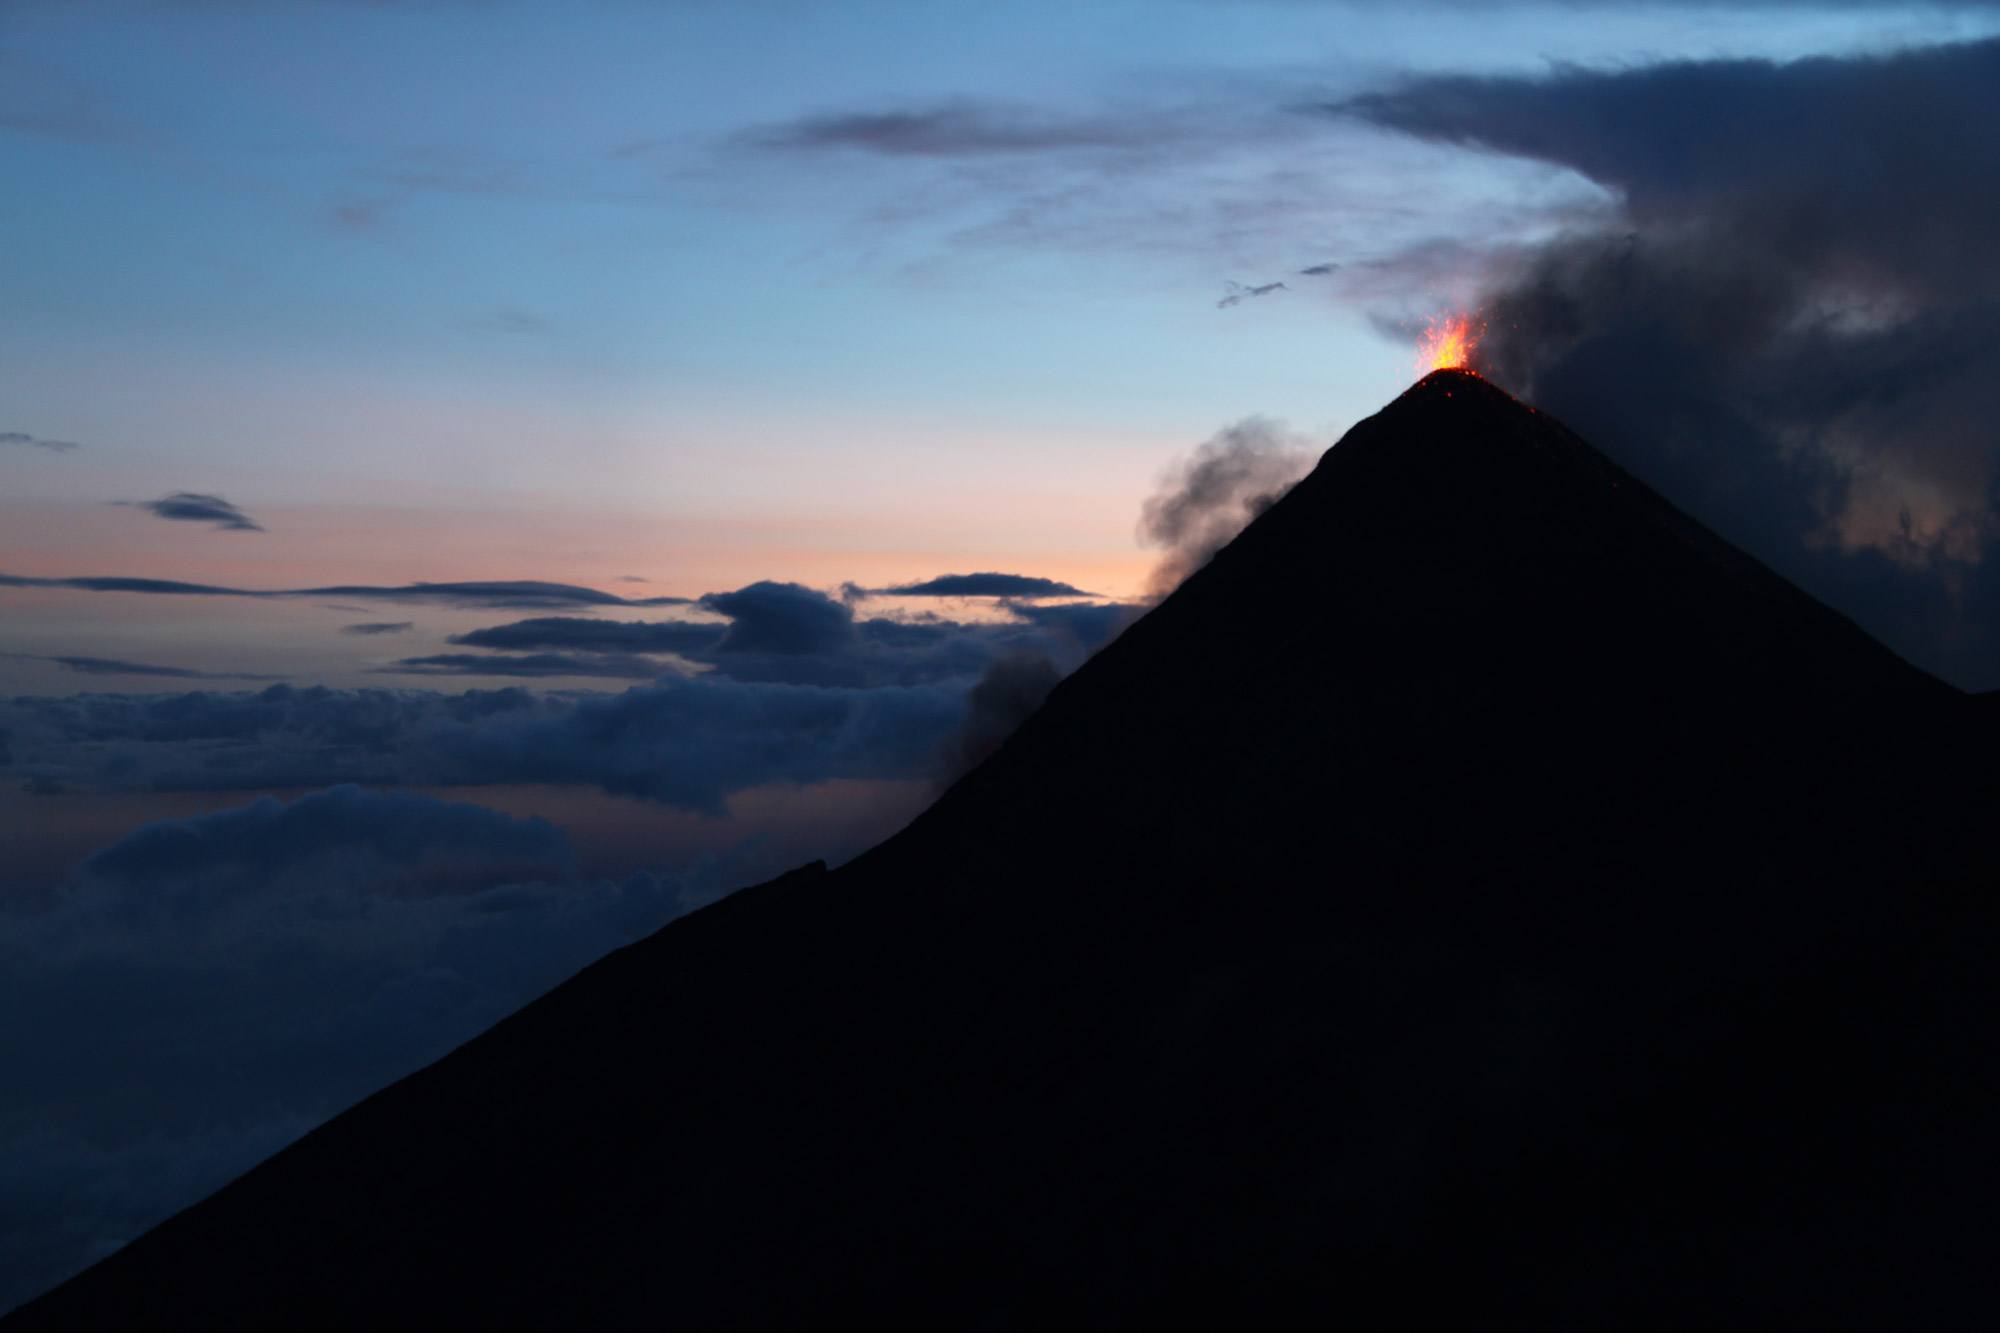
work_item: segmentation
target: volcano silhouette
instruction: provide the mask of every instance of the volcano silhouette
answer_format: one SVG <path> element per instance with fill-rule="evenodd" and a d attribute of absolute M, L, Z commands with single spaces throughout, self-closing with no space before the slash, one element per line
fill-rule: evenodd
<path fill-rule="evenodd" d="M 1353 429 L 1292 492 L 1057 690 L 1015 736 L 901 834 L 836 872 L 813 866 L 726 899 L 610 956 L 436 1064 L 381 1092 L 6 1321 L 14 1328 L 356 1327 L 388 1320 L 456 1327 L 1126 1326 L 1589 1329 L 1992 1326 L 1999 1108 L 1992 858 L 1994 701 L 1942 685 L 1697 524 L 1561 426 L 1469 373 L 1441 370 Z"/>

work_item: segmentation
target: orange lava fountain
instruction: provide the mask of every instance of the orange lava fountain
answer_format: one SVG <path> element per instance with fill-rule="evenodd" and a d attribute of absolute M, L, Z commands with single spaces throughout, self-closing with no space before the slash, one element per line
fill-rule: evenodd
<path fill-rule="evenodd" d="M 1457 314 L 1432 320 L 1421 337 L 1418 346 L 1418 363 L 1420 376 L 1441 369 L 1466 369 L 1479 331 L 1469 316 Z"/>

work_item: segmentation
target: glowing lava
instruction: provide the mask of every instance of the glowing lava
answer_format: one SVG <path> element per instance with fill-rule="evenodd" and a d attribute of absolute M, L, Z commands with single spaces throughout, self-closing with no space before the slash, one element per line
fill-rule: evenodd
<path fill-rule="evenodd" d="M 1434 319 L 1421 336 L 1418 346 L 1418 362 L 1420 375 L 1439 369 L 1462 369 L 1467 366 L 1479 329 L 1469 316 L 1459 314 Z"/>

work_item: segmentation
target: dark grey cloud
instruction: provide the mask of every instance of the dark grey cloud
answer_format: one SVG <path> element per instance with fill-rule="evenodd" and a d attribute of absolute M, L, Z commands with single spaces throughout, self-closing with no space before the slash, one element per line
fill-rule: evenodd
<path fill-rule="evenodd" d="M 945 787 L 992 755 L 1040 706 L 1065 673 L 1042 651 L 1029 647 L 1017 647 L 997 655 L 968 694 L 964 720 L 946 739 L 938 785 Z"/>
<path fill-rule="evenodd" d="M 450 637 L 452 643 L 479 648 L 514 651 L 536 649 L 630 654 L 691 653 L 715 648 L 729 628 L 723 624 L 679 621 L 631 622 L 574 617 L 544 617 L 479 629 Z"/>
<path fill-rule="evenodd" d="M 967 693 L 998 657 L 1030 652 L 1071 670 L 1129 619 L 1131 607 L 1097 602 L 1003 601 L 1012 620 L 966 623 L 928 617 L 859 619 L 840 601 L 796 584 L 760 583 L 700 600 L 730 623 L 601 621 L 569 616 L 538 617 L 457 635 L 467 652 L 407 658 L 380 669 L 412 675 L 649 680 L 621 695 L 533 694 L 521 689 L 468 690 L 458 695 L 412 690 L 341 691 L 280 685 L 256 694 L 196 692 L 167 696 L 93 694 L 0 701 L 0 770 L 12 778 L 116 789 L 316 787 L 343 781 L 436 785 L 530 782 L 590 783 L 618 792 L 710 809 L 730 792 L 768 781 L 926 777 L 937 761 L 941 737 L 959 723 Z"/>
<path fill-rule="evenodd" d="M 1132 148 L 1156 141 L 1160 130 L 1146 122 L 1062 116 L 1038 109 L 967 100 L 958 100 L 920 108 L 822 114 L 757 129 L 743 135 L 743 143 L 765 150 L 794 151 L 846 150 L 897 156 L 956 158 L 1085 149 Z"/>
<path fill-rule="evenodd" d="M 730 680 L 851 688 L 957 681 L 969 687 L 997 654 L 1028 648 L 1074 665 L 1106 638 L 1127 609 L 1115 604 L 1073 603 L 1043 610 L 1039 599 L 1078 592 L 1052 580 L 1005 574 L 946 575 L 925 583 L 872 591 L 849 585 L 843 600 L 797 584 L 764 582 L 698 599 L 703 609 L 725 617 L 727 623 L 688 621 L 629 622 L 579 617 L 539 617 L 453 635 L 454 644 L 491 651 L 493 655 L 447 654 L 409 658 L 377 669 L 391 673 L 477 676 L 651 678 L 697 670 Z M 858 619 L 851 603 L 877 595 L 982 597 L 997 599 L 1014 619 L 971 624 L 932 616 Z"/>
<path fill-rule="evenodd" d="M 1328 262 L 1316 264 L 1297 271 L 1299 276 L 1329 276 L 1339 271 L 1343 265 Z"/>
<path fill-rule="evenodd" d="M 200 1197 L 367 1093 L 433 1060 L 608 950 L 642 937 L 691 905 L 686 884 L 639 874 L 621 883 L 580 880 L 564 834 L 544 822 L 406 792 L 368 792 L 349 787 L 143 826 L 83 861 L 49 909 L 0 916 L 0 1212 L 0 1309 L 35 1293 Z"/>
<path fill-rule="evenodd" d="M 413 622 L 366 622 L 343 626 L 340 631 L 343 635 L 358 636 L 377 636 L 401 633 L 413 629 Z"/>
<path fill-rule="evenodd" d="M 852 609 L 835 600 L 799 584 L 761 581 L 732 592 L 707 594 L 700 601 L 701 606 L 730 618 L 730 624 L 715 650 L 721 655 L 751 654 L 791 656 L 822 655 L 849 645 L 856 637 Z"/>
<path fill-rule="evenodd" d="M 193 680 L 275 681 L 283 677 L 264 674 L 213 672 L 84 656 L 9 654 L 18 659 L 49 661 L 75 673 L 89 675 L 128 675 Z"/>
<path fill-rule="evenodd" d="M 1063 582 L 1040 577 L 994 572 L 948 574 L 920 582 L 879 589 L 851 589 L 855 594 L 866 596 L 937 597 L 984 597 L 1026 599 L 1049 597 L 1087 597 L 1092 595 Z"/>
<path fill-rule="evenodd" d="M 1247 286 L 1230 280 L 1225 285 L 1225 295 L 1216 302 L 1218 308 L 1229 308 L 1239 304 L 1246 300 L 1270 295 L 1280 291 L 1289 290 L 1283 282 L 1279 281 L 1253 286 Z"/>
<path fill-rule="evenodd" d="M 434 891 L 440 882 L 460 889 L 532 877 L 559 877 L 576 862 L 563 832 L 540 818 L 517 820 L 484 807 L 407 792 L 369 792 L 343 784 L 287 803 L 265 796 L 239 809 L 146 825 L 84 860 L 74 871 L 75 879 L 92 890 L 108 889 L 120 917 L 140 913 L 186 923 L 195 915 L 216 911 L 243 892 L 280 892 L 298 880 L 364 885 L 375 891 Z"/>
<path fill-rule="evenodd" d="M 1486 329 L 1476 365 L 1497 381 L 1564 419 L 1705 522 L 1850 615 L 1915 662 L 1971 688 L 2000 686 L 2000 522 L 1995 506 L 2000 456 L 2000 228 L 2000 40 L 1856 58 L 1678 63 L 1608 71 L 1565 69 L 1539 79 L 1434 78 L 1343 104 L 1338 110 L 1411 135 L 1559 164 L 1596 181 L 1619 201 L 1613 217 L 1498 259 L 1479 304 Z"/>
<path fill-rule="evenodd" d="M 0 433 L 0 445 L 19 445 L 38 448 L 54 452 L 66 452 L 75 450 L 79 447 L 76 443 L 68 441 L 44 439 L 22 432 L 10 431 Z"/>
<path fill-rule="evenodd" d="M 404 658 L 386 666 L 373 669 L 380 674 L 475 676 L 488 677 L 549 678 L 574 677 L 645 680 L 663 675 L 668 667 L 656 659 L 617 653 L 582 655 L 539 653 L 531 654 L 441 654 Z"/>
<path fill-rule="evenodd" d="M 499 609 L 558 609 L 582 606 L 650 607 L 688 604 L 691 599 L 667 596 L 630 599 L 588 588 L 533 580 L 410 584 L 397 586 L 344 585 L 298 589 L 260 590 L 126 576 L 35 577 L 0 574 L 0 587 L 46 587 L 148 595 L 219 596 L 257 598 L 338 597 L 417 604 L 430 603 Z"/>
<path fill-rule="evenodd" d="M 218 530 L 261 531 L 265 530 L 231 503 L 220 496 L 190 492 L 176 492 L 156 500 L 130 503 L 135 507 L 145 509 L 159 517 L 171 520 L 212 523 Z"/>
<path fill-rule="evenodd" d="M 1140 604 L 1093 602 L 1073 602 L 1053 604 L 1009 604 L 1009 611 L 1034 625 L 1048 636 L 1043 645 L 1044 651 L 1052 651 L 1053 659 L 1073 667 L 1080 659 L 1079 654 L 1086 656 L 1110 641 L 1145 608 Z"/>
<path fill-rule="evenodd" d="M 1168 593 L 1281 496 L 1311 468 L 1315 456 L 1303 441 L 1268 419 L 1253 416 L 1225 428 L 1168 471 L 1156 493 L 1144 502 L 1139 529 L 1141 543 L 1166 549 L 1151 578 L 1151 596 L 1156 600 Z"/>

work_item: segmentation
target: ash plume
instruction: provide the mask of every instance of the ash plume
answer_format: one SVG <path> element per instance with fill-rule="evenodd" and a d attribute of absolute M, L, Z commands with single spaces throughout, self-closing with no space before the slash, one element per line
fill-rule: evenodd
<path fill-rule="evenodd" d="M 985 760 L 1038 709 L 1065 674 L 1045 652 L 1033 647 L 1023 647 L 997 655 L 968 694 L 965 717 L 943 745 L 944 762 L 938 786 L 945 787 Z"/>
<path fill-rule="evenodd" d="M 1162 599 L 1294 485 L 1311 467 L 1315 456 L 1303 440 L 1288 433 L 1281 424 L 1261 417 L 1250 417 L 1224 428 L 1169 471 L 1158 491 L 1144 502 L 1139 527 L 1141 544 L 1166 548 L 1149 579 L 1148 603 Z"/>
<path fill-rule="evenodd" d="M 2000 40 L 1858 58 L 1680 63 L 1613 71 L 1561 70 L 1546 78 L 1435 78 L 1343 104 L 1339 110 L 1421 137 L 1555 163 L 1592 179 L 1617 201 L 1597 223 L 1497 259 L 1478 304 L 1487 331 L 1474 366 L 1600 443 L 1695 516 L 1852 616 L 1909 658 L 1972 689 L 2000 686 L 2000 509 L 2000 249 Z"/>

